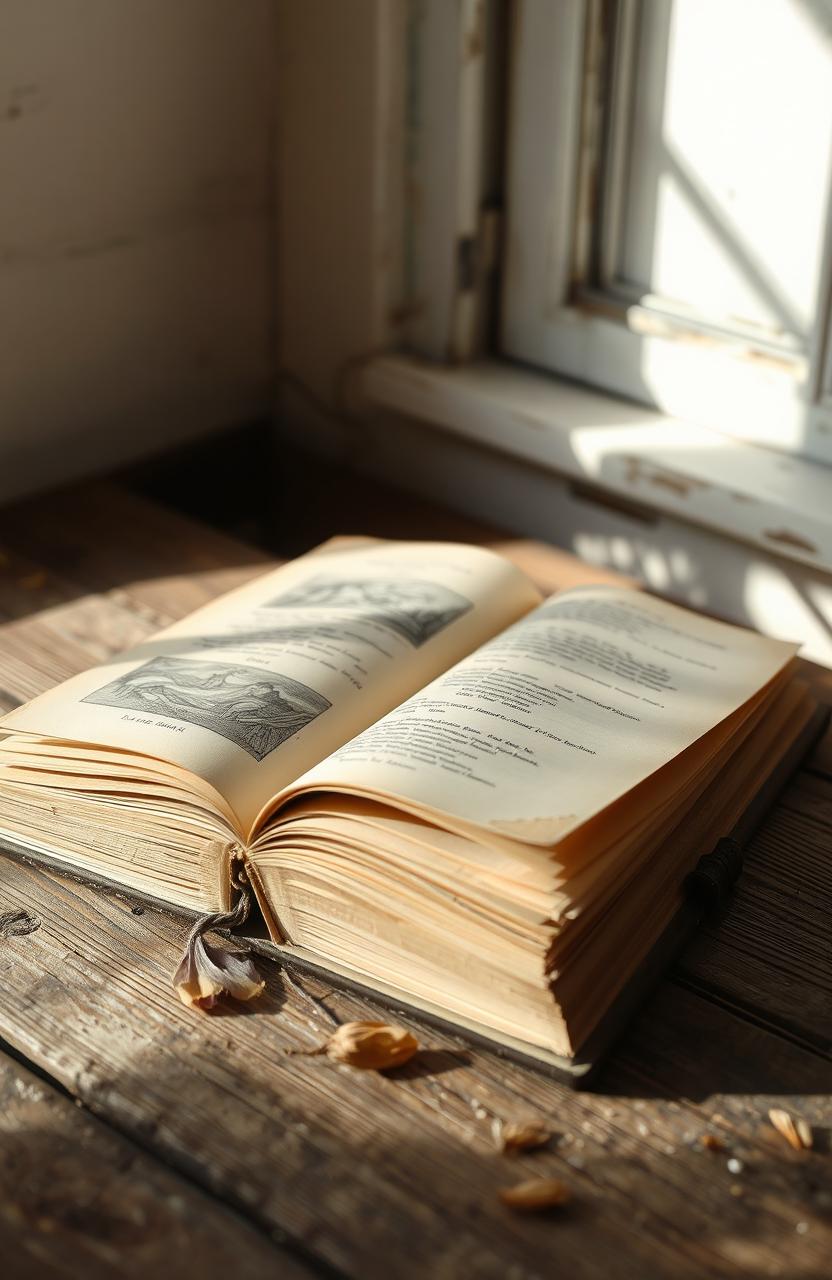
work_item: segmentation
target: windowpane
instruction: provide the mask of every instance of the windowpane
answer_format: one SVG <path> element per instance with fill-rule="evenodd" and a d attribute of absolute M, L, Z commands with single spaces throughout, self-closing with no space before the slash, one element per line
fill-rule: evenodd
<path fill-rule="evenodd" d="M 764 331 L 768 340 L 805 348 L 813 326 L 825 229 L 832 125 L 832 8 L 810 0 L 643 0 L 639 12 L 628 163 L 624 167 L 618 279 L 638 291 L 673 301 L 726 328 Z"/>

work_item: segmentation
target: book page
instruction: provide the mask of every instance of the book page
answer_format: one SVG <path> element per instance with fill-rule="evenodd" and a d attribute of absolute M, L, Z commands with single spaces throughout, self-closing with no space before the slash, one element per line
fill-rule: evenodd
<path fill-rule="evenodd" d="M 295 789 L 331 789 L 390 798 L 415 811 L 427 809 L 542 846 L 554 843 L 656 771 L 767 685 L 794 656 L 796 646 L 710 620 L 632 590 L 589 586 L 555 596 L 445 674 L 301 779 Z"/>
<path fill-rule="evenodd" d="M 539 593 L 515 567 L 487 550 L 453 543 L 364 543 L 324 548 L 266 575 L 212 603 L 125 654 L 68 681 L 0 721 L 0 732 L 19 731 L 149 755 L 179 765 L 208 782 L 229 802 L 246 834 L 263 806 L 285 785 L 539 602 Z"/>

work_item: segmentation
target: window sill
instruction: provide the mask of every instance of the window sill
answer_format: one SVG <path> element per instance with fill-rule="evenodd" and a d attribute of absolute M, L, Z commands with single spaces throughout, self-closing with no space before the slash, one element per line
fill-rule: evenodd
<path fill-rule="evenodd" d="M 832 571 L 832 470 L 822 464 L 746 444 L 693 424 L 500 361 L 482 361 L 456 369 L 397 354 L 370 360 L 362 375 L 362 391 L 371 403 L 443 429 L 455 435 L 678 518 L 822 571 Z"/>

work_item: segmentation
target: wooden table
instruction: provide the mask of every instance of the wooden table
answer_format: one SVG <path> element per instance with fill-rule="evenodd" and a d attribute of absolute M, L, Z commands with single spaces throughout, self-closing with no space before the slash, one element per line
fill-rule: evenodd
<path fill-rule="evenodd" d="M 532 1071 L 401 1018 L 431 1049 L 418 1064 L 389 1077 L 336 1067 L 325 1059 L 286 1055 L 319 1044 L 330 1028 L 320 1009 L 270 966 L 265 998 L 244 1011 L 200 1016 L 180 1005 L 169 983 L 187 926 L 178 918 L 5 859 L 0 880 L 0 1275 L 21 1276 L 333 1277 L 634 1277 L 828 1277 L 832 1272 L 830 909 L 832 905 L 832 751 L 826 742 L 793 782 L 753 844 L 742 886 L 726 919 L 704 933 L 667 977 L 610 1060 L 594 1093 L 574 1094 Z M 269 565 L 264 554 L 104 484 L 46 497 L 0 513 L 0 701 L 8 707 L 135 640 Z M 496 1201 L 497 1188 L 540 1173 L 569 1181 L 575 1198 L 567 1212 L 540 1219 L 513 1215 Z M 494 1149 L 493 1121 L 542 1118 L 556 1134 L 548 1150 L 510 1160 Z M 814 1125 L 814 1150 L 794 1152 L 766 1120 L 771 1106 L 784 1108 Z M 519 542 L 506 549 L 552 583 L 575 571 L 575 563 Z M 339 1020 L 375 1015 L 373 1005 L 307 978 L 306 985 Z M 707 1133 L 720 1140 L 720 1151 L 702 1146 Z"/>

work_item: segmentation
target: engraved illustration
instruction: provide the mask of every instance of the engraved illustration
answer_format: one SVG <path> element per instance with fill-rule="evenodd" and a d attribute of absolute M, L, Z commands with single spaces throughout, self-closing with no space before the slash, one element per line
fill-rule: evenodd
<path fill-rule="evenodd" d="M 409 579 L 404 581 L 376 578 L 348 580 L 319 576 L 268 602 L 269 607 L 289 607 L 347 609 L 356 615 L 392 629 L 415 647 L 419 647 L 473 607 L 470 600 L 443 585 L 424 580 Z"/>
<path fill-rule="evenodd" d="M 203 727 L 233 742 L 259 762 L 330 707 L 330 701 L 302 683 L 284 676 L 244 665 L 158 656 L 84 698 L 84 702 L 155 714 Z"/>

